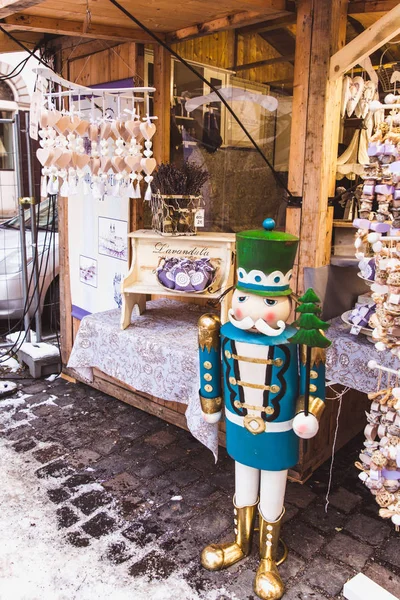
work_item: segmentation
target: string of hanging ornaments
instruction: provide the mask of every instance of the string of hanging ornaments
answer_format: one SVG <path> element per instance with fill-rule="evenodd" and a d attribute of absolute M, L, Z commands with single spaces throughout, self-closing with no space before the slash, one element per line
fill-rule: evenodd
<path fill-rule="evenodd" d="M 68 197 L 81 191 L 85 196 L 90 194 L 97 199 L 101 199 L 106 195 L 137 198 L 141 197 L 140 182 L 144 179 L 147 185 L 145 199 L 150 201 L 152 174 L 156 166 L 152 148 L 152 139 L 156 131 L 154 121 L 158 118 L 150 114 L 150 94 L 156 90 L 152 87 L 142 87 L 99 89 L 90 88 L 69 82 L 47 68 L 37 68 L 36 73 L 43 79 L 41 105 L 38 117 L 40 128 L 38 132 L 40 146 L 36 154 L 42 166 L 41 195 L 58 194 Z"/>

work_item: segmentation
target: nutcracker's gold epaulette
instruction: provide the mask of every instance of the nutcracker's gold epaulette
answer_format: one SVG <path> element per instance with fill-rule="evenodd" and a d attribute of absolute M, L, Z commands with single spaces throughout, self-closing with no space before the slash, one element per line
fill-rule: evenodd
<path fill-rule="evenodd" d="M 325 402 L 320 399 L 321 398 L 310 396 L 309 399 L 309 407 L 308 412 L 316 417 L 319 421 L 325 409 Z M 301 413 L 299 412 L 304 412 L 304 407 L 305 401 L 304 396 L 299 396 L 299 397 L 296 403 L 296 414 Z"/>
<path fill-rule="evenodd" d="M 198 339 L 201 350 L 207 349 L 208 352 L 210 352 L 212 348 L 218 351 L 219 343 L 219 336 L 221 324 L 220 318 L 216 315 L 207 313 L 201 316 L 198 322 Z"/>
<path fill-rule="evenodd" d="M 320 363 L 325 364 L 326 358 L 326 352 L 324 348 L 313 347 L 311 350 L 311 366 L 315 365 L 319 366 Z M 301 345 L 301 360 L 302 364 L 306 365 L 306 359 L 307 345 Z"/>

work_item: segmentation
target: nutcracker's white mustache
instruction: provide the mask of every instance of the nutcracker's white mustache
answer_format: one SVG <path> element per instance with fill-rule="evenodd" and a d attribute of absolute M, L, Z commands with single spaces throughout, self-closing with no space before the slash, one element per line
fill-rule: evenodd
<path fill-rule="evenodd" d="M 278 327 L 279 328 L 275 329 L 268 325 L 264 320 L 260 318 L 256 322 L 249 316 L 247 316 L 243 319 L 239 321 L 234 318 L 233 308 L 231 308 L 228 313 L 228 316 L 230 323 L 239 329 L 244 330 L 249 330 L 254 327 L 261 333 L 265 335 L 272 336 L 276 336 L 280 335 L 284 331 L 286 327 L 286 323 L 280 319 L 277 323 Z"/>

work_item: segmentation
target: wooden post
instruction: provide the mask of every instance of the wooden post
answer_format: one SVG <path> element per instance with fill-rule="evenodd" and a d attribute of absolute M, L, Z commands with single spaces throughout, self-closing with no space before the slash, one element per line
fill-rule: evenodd
<path fill-rule="evenodd" d="M 303 189 L 304 167 L 304 154 L 307 120 L 308 97 L 309 91 L 309 80 L 312 28 L 312 14 L 313 0 L 300 0 L 297 7 L 297 16 L 296 39 L 293 91 L 292 130 L 291 138 L 289 160 L 288 186 L 293 195 L 302 197 Z M 298 236 L 299 232 L 291 231 L 294 234 Z"/>
<path fill-rule="evenodd" d="M 338 139 L 340 122 L 340 107 L 341 79 L 334 81 L 329 79 L 330 58 L 345 42 L 347 0 L 300 0 L 298 7 L 298 38 L 296 43 L 295 88 L 293 107 L 294 122 L 292 126 L 289 186 L 293 194 L 302 196 L 302 207 L 300 228 L 301 234 L 298 260 L 299 264 L 297 288 L 302 293 L 304 267 L 318 267 L 329 263 L 329 256 L 326 248 L 330 247 L 332 231 L 328 216 L 328 198 L 334 195 L 334 188 Z M 304 88 L 309 80 L 307 94 Z M 310 31 L 311 41 L 306 43 Z"/>
<path fill-rule="evenodd" d="M 59 275 L 60 297 L 60 335 L 62 363 L 66 367 L 72 348 L 73 342 L 73 326 L 70 286 L 69 261 L 68 228 L 68 198 L 59 196 L 58 201 L 59 242 Z"/>
<path fill-rule="evenodd" d="M 170 53 L 158 44 L 154 46 L 154 86 L 157 90 L 154 94 L 154 112 L 158 119 L 156 122 L 157 131 L 153 139 L 153 148 L 154 156 L 158 163 L 169 161 L 170 151 L 170 101 L 171 93 L 170 89 L 171 81 L 171 57 Z"/>

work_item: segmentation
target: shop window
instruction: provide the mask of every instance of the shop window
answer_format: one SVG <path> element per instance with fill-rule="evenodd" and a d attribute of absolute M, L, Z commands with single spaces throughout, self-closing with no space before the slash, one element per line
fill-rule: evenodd
<path fill-rule="evenodd" d="M 212 94 L 211 88 L 178 60 L 173 59 L 171 67 L 171 123 L 170 162 L 178 165 L 187 160 L 207 170 L 210 178 L 202 189 L 205 210 L 204 231 L 222 231 L 229 232 L 259 227 L 266 216 L 274 217 L 280 227 L 284 227 L 285 207 L 285 193 L 282 186 L 278 184 L 270 168 L 222 102 L 216 97 L 205 98 L 203 103 L 199 98 Z M 189 61 L 202 76 L 223 93 L 230 106 L 256 142 L 269 163 L 279 172 L 284 184 L 287 180 L 291 117 L 291 98 L 283 93 L 271 92 L 269 85 L 236 76 L 234 72 L 200 63 Z M 153 80 L 153 58 L 151 52 L 145 52 L 145 83 L 150 85 Z M 273 99 L 271 109 L 268 108 L 271 95 L 278 100 L 278 110 Z M 189 109 L 186 104 L 190 99 Z"/>
<path fill-rule="evenodd" d="M 0 123 L 0 170 L 14 170 L 14 159 L 13 155 L 14 151 L 13 136 L 13 123 Z M 9 111 L 0 110 L 0 119 L 12 119 L 13 113 Z"/>

